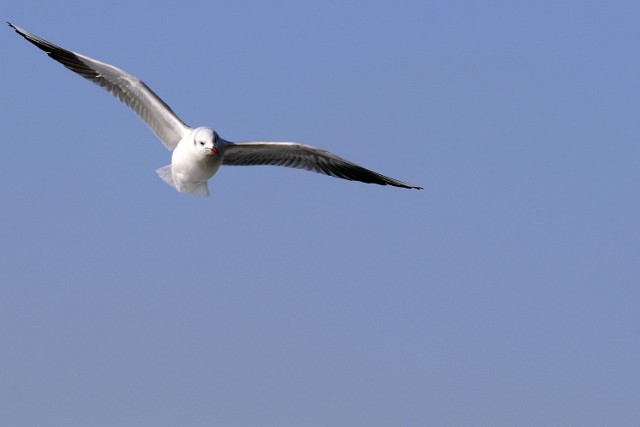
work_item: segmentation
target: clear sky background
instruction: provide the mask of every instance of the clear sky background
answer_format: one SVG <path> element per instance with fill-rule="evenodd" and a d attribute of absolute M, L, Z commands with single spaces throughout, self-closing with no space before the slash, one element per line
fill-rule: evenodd
<path fill-rule="evenodd" d="M 639 6 L 637 2 L 541 1 L 447 2 L 240 1 L 110 2 L 24 0 L 3 6 L 1 17 L 59 45 L 115 65 L 145 80 L 190 126 L 210 125 L 228 140 L 291 140 L 319 146 L 384 174 L 424 187 L 423 192 L 349 182 L 303 171 L 269 167 L 222 168 L 210 182 L 210 199 L 177 193 L 157 177 L 153 170 L 170 162 L 170 154 L 135 115 L 100 88 L 69 72 L 5 26 L 1 34 L 2 150 L 0 228 L 0 418 L 5 426 L 538 426 L 636 426 L 640 424 L 640 122 Z"/>

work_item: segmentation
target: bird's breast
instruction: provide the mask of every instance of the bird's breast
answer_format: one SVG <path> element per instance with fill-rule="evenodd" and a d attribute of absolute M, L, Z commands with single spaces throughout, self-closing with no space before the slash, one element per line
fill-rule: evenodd
<path fill-rule="evenodd" d="M 172 173 L 174 182 L 178 191 L 191 191 L 191 189 L 199 186 L 213 176 L 219 168 L 222 162 L 221 157 L 213 154 L 209 155 L 202 155 L 198 153 L 185 153 L 177 147 L 172 156 Z"/>

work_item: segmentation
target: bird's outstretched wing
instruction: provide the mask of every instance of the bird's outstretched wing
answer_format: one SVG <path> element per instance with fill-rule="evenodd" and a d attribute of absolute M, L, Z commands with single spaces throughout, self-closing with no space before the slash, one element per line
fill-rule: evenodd
<path fill-rule="evenodd" d="M 179 119 L 167 104 L 150 89 L 145 83 L 133 76 L 113 66 L 65 49 L 36 36 L 12 24 L 8 23 L 16 32 L 70 70 L 104 88 L 128 106 L 142 119 L 169 150 L 173 150 L 184 136 L 189 132 L 190 128 Z"/>
<path fill-rule="evenodd" d="M 290 142 L 266 142 L 257 141 L 226 145 L 223 151 L 223 165 L 241 166 L 256 165 L 274 165 L 308 170 L 335 177 L 350 180 L 382 185 L 388 185 L 405 188 L 422 189 L 422 187 L 411 185 L 367 169 L 329 152 L 312 146 Z"/>

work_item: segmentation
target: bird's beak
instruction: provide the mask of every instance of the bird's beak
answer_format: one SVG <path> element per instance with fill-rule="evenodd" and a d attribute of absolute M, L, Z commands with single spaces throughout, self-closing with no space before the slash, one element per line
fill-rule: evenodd
<path fill-rule="evenodd" d="M 212 147 L 211 150 L 212 154 L 218 154 L 218 149 L 216 147 Z"/>

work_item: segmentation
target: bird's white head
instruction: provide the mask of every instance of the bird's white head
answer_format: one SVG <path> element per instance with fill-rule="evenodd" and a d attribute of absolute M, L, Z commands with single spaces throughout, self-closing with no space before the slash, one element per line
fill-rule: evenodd
<path fill-rule="evenodd" d="M 205 156 L 215 155 L 219 155 L 219 145 L 220 139 L 216 132 L 209 128 L 205 127 L 200 127 L 195 129 L 194 130 L 192 136 L 192 146 L 195 151 Z"/>

